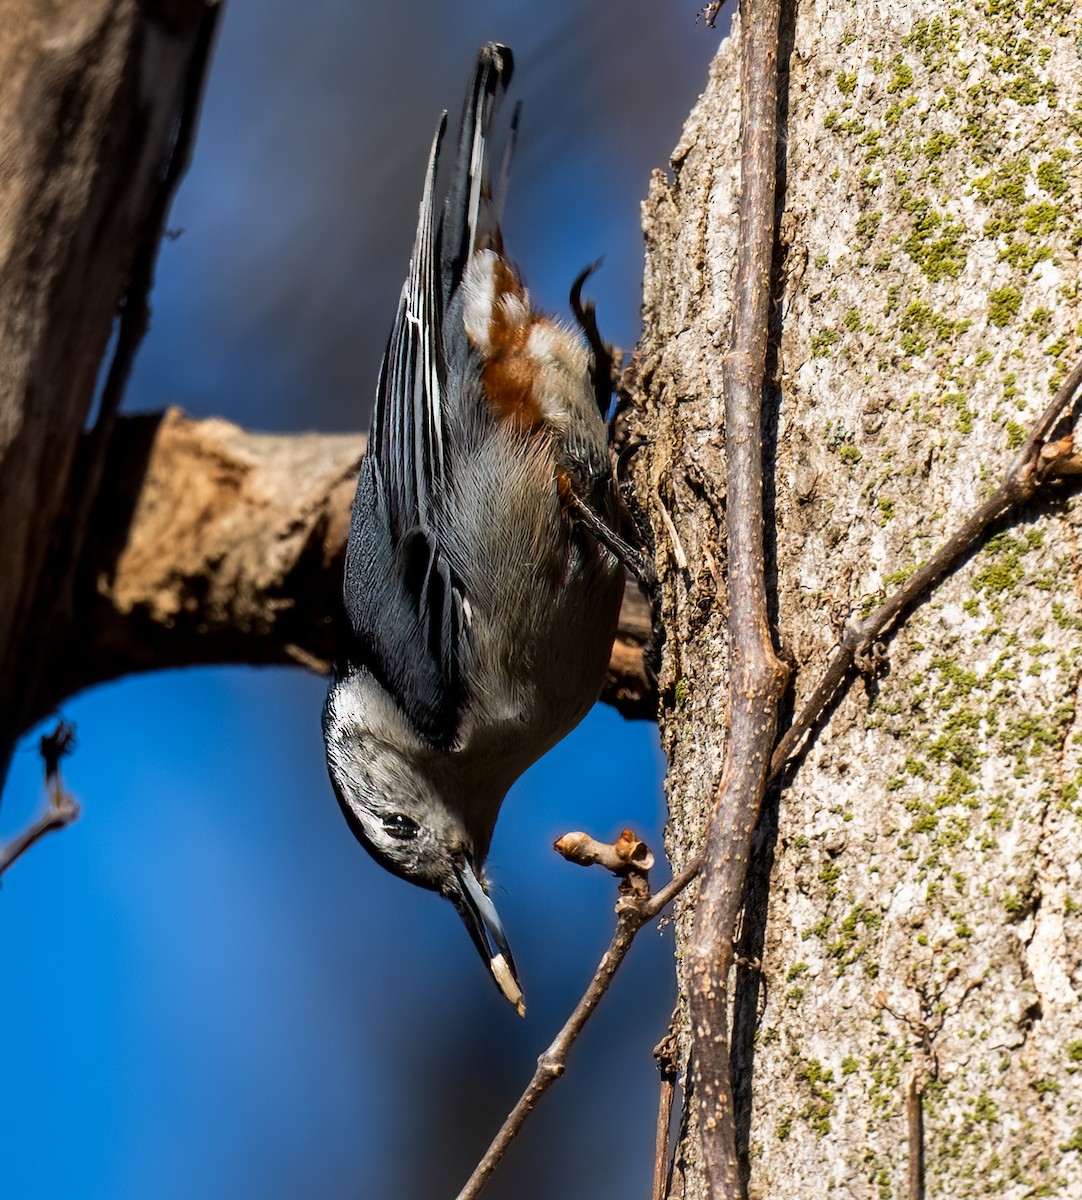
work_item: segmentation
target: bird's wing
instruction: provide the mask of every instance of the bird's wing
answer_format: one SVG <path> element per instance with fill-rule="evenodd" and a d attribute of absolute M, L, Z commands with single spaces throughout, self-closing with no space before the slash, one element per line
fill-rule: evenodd
<path fill-rule="evenodd" d="M 509 49 L 491 43 L 482 48 L 464 107 L 456 158 L 437 233 L 435 179 L 446 115 L 441 121 L 430 153 L 412 258 L 381 370 L 368 447 L 354 504 L 346 563 L 345 601 L 355 643 L 350 658 L 373 671 L 421 734 L 436 746 L 452 745 L 466 697 L 460 662 L 470 608 L 440 539 L 439 511 L 449 495 L 449 421 L 462 422 L 481 400 L 480 387 L 459 388 L 454 413 L 449 412 L 447 349 L 443 324 L 445 311 L 475 248 L 499 243 L 498 215 L 493 204 L 487 166 L 489 128 L 513 67 Z M 453 371 L 465 371 L 460 347 Z"/>
<path fill-rule="evenodd" d="M 369 441 L 353 509 L 346 566 L 345 601 L 355 643 L 351 657 L 371 669 L 398 702 L 418 731 L 436 745 L 447 746 L 454 740 L 463 697 L 458 658 L 464 618 L 463 596 L 435 534 L 434 511 L 446 486 L 444 409 L 445 371 L 442 336 L 443 307 L 436 236 L 434 186 L 445 119 L 440 124 L 430 154 L 413 253 L 381 371 Z"/>
<path fill-rule="evenodd" d="M 444 448 L 443 401 L 445 378 L 442 338 L 443 306 L 438 283 L 438 252 L 436 247 L 434 185 L 446 117 L 442 119 L 434 139 L 426 174 L 410 268 L 403 288 L 380 374 L 368 448 L 383 470 L 394 527 L 401 537 L 416 526 L 426 529 L 430 526 L 433 502 L 444 482 Z"/>

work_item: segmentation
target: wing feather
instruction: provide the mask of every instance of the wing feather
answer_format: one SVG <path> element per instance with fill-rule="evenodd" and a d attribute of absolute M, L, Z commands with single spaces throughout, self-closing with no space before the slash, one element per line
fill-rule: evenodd
<path fill-rule="evenodd" d="M 416 729 L 436 746 L 453 743 L 463 696 L 459 665 L 462 603 L 455 598 L 457 585 L 435 535 L 435 508 L 447 487 L 443 406 L 445 375 L 443 351 L 443 304 L 436 234 L 435 178 L 446 117 L 442 118 L 433 142 L 426 173 L 413 252 L 381 371 L 369 443 L 354 504 L 345 575 L 345 603 L 355 641 L 351 658 L 373 671 L 399 703 Z"/>
<path fill-rule="evenodd" d="M 482 48 L 464 107 L 457 154 L 442 215 L 437 223 L 435 184 L 446 115 L 442 118 L 429 155 L 412 256 L 380 374 L 370 436 L 354 503 L 347 554 L 344 598 L 354 640 L 345 667 L 370 669 L 394 697 L 418 732 L 436 746 L 453 745 L 467 695 L 460 669 L 470 608 L 441 540 L 449 525 L 440 515 L 450 496 L 447 361 L 443 316 L 461 282 L 470 254 L 482 245 L 498 244 L 499 233 L 487 168 L 487 136 L 496 107 L 511 74 L 511 54 L 505 47 L 489 44 Z"/>

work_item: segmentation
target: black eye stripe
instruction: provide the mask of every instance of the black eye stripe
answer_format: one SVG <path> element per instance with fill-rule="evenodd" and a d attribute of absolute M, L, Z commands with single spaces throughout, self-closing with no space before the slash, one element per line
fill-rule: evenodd
<path fill-rule="evenodd" d="M 395 813 L 381 818 L 384 831 L 389 835 L 400 840 L 410 840 L 416 837 L 420 827 L 416 821 L 402 813 Z"/>

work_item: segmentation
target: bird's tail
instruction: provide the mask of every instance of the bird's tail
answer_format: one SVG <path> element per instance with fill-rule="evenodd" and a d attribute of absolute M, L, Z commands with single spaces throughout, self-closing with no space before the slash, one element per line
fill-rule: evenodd
<path fill-rule="evenodd" d="M 494 115 L 512 76 L 513 57 L 509 47 L 489 42 L 480 51 L 471 85 L 465 97 L 456 160 L 447 192 L 441 229 L 442 289 L 445 303 L 461 279 L 473 250 L 486 247 L 501 250 L 499 216 L 518 116 L 517 106 L 494 196 L 489 167 L 489 136 Z"/>

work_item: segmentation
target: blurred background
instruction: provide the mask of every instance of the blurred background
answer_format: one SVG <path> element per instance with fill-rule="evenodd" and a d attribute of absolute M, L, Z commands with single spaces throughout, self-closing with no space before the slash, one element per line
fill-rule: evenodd
<path fill-rule="evenodd" d="M 238 669 L 162 673 L 101 688 L 66 705 L 79 740 L 64 777 L 84 809 L 76 825 L 36 846 L 7 876 L 0 902 L 4 1058 L 0 1106 L 1 1193 L 7 1200 L 194 1197 L 437 1198 L 455 1195 L 589 978 L 612 931 L 613 880 L 563 863 L 550 849 L 554 837 L 577 827 L 608 838 L 630 823 L 661 850 L 663 769 L 655 729 L 601 707 L 512 790 L 489 858 L 496 896 L 522 973 L 530 1014 L 521 1022 L 496 991 L 450 906 L 379 871 L 349 834 L 327 783 L 319 721 L 325 682 L 296 670 Z M 698 21 L 696 0 L 632 0 L 613 6 L 476 0 L 467 5 L 309 0 L 228 0 L 191 171 L 169 221 L 182 235 L 162 247 L 149 334 L 127 400 L 128 411 L 175 405 L 268 431 L 363 429 L 409 253 L 427 149 L 441 109 L 457 114 L 478 45 L 492 38 L 512 45 L 523 116 L 504 227 L 509 248 L 543 307 L 564 314 L 569 283 L 586 262 L 605 257 L 590 287 L 606 337 L 629 350 L 637 338 L 642 253 L 638 216 L 651 168 L 665 167 L 721 35 Z M 644 930 L 607 1001 L 573 1055 L 568 1073 L 547 1098 L 485 1193 L 494 1198 L 648 1196 L 658 1087 L 651 1049 L 666 1031 L 674 995 L 670 936 Z M 20 748 L 0 812 L 0 841 L 27 825 L 42 805 L 41 767 L 33 737 Z"/>

